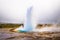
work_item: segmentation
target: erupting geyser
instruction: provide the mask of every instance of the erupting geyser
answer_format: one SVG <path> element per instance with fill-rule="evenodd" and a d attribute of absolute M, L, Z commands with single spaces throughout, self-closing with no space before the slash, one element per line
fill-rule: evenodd
<path fill-rule="evenodd" d="M 24 28 L 20 27 L 16 29 L 15 30 L 15 31 L 24 32 L 28 32 L 32 31 L 33 27 L 32 28 L 31 16 L 32 7 L 30 7 L 27 11 L 26 18 L 25 16 Z"/>
<path fill-rule="evenodd" d="M 33 32 L 60 32 L 60 26 L 57 26 L 58 24 L 60 24 L 60 21 L 59 20 L 60 20 L 60 5 L 59 5 L 59 0 L 45 0 L 44 2 L 43 0 L 37 0 L 33 2 L 33 10 L 32 13 L 33 14 L 32 17 L 33 17 L 33 19 L 31 19 L 31 11 L 29 11 L 27 12 L 26 19 L 25 21 L 23 30 L 20 30 L 20 31 L 25 31 L 25 32 L 33 31 Z M 36 29 L 35 24 L 37 25 L 37 24 L 52 24 L 52 26 L 51 27 L 45 26 L 39 29 Z M 32 8 L 28 9 L 31 10 Z M 33 20 L 33 21 L 31 22 L 31 20 Z M 33 21 L 34 21 L 34 24 L 33 24 Z M 35 22 L 34 20 L 36 20 Z M 32 25 L 34 25 L 33 27 Z"/>

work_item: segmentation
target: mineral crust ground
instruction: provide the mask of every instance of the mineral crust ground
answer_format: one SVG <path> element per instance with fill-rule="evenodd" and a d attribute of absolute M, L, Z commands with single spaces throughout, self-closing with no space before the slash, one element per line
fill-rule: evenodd
<path fill-rule="evenodd" d="M 52 33 L 48 32 L 39 32 L 41 33 L 36 32 L 32 32 L 22 33 L 9 31 L 12 29 L 10 28 L 0 28 L 0 40 L 60 40 L 60 32 L 56 33 L 50 32 Z"/>

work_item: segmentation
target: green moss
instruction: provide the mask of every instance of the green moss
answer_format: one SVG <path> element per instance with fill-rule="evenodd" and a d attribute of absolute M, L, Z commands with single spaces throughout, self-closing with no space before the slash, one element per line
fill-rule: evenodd
<path fill-rule="evenodd" d="M 0 28 L 16 28 L 24 24 L 0 24 Z"/>

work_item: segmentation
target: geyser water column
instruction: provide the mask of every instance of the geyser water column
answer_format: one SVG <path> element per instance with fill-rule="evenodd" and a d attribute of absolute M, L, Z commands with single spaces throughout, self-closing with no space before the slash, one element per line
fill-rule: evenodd
<path fill-rule="evenodd" d="M 15 30 L 19 32 L 28 32 L 32 31 L 33 27 L 32 28 L 31 16 L 32 12 L 31 14 L 32 8 L 33 7 L 31 7 L 27 9 L 27 11 L 24 24 L 24 28 L 21 29 L 20 27 L 16 29 Z"/>
<path fill-rule="evenodd" d="M 31 7 L 27 9 L 26 20 L 25 18 L 24 29 L 26 31 L 30 31 L 34 28 L 32 28 L 31 16 L 32 12 L 31 14 L 32 10 L 32 7 Z"/>

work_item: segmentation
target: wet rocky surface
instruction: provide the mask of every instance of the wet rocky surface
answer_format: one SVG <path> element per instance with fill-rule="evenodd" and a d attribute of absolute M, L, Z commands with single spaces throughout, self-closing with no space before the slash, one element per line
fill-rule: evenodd
<path fill-rule="evenodd" d="M 52 32 L 53 33 L 46 32 L 40 33 L 28 32 L 30 33 L 25 33 L 13 32 L 10 31 L 11 28 L 0 28 L 0 40 L 60 40 L 60 33 L 54 33 Z"/>

